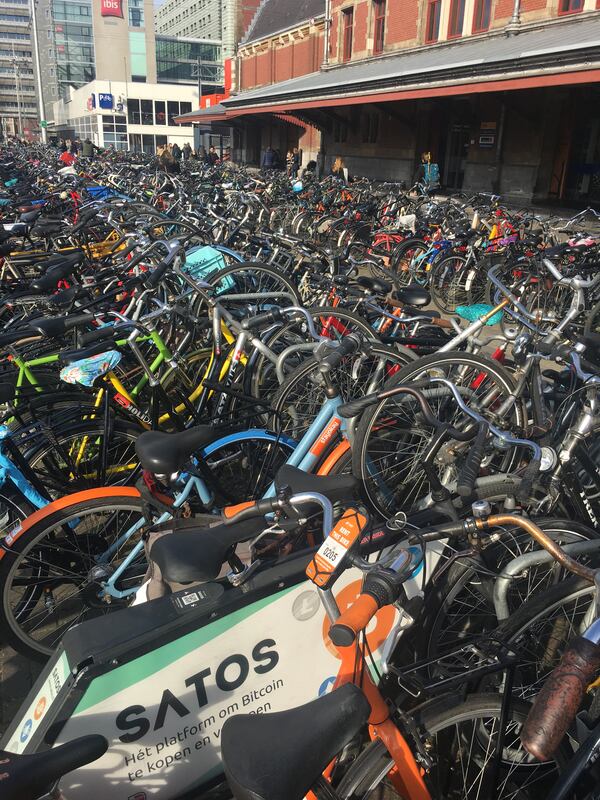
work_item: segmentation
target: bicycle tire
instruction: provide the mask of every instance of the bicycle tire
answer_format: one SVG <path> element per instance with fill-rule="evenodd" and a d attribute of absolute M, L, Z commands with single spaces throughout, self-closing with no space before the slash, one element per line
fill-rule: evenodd
<path fill-rule="evenodd" d="M 487 576 L 470 563 L 457 563 L 447 572 L 443 583 L 427 593 L 425 615 L 417 633 L 415 647 L 424 657 L 435 658 L 447 649 L 491 631 L 500 624 L 496 618 L 492 598 L 494 577 L 489 576 L 491 586 L 486 586 Z M 565 573 L 555 561 L 545 566 L 531 568 L 526 575 L 515 578 L 507 595 L 511 615 L 538 593 L 544 591 L 551 584 L 564 579 Z M 531 539 L 520 536 L 519 531 L 511 530 L 505 542 L 500 541 L 483 552 L 485 560 L 482 566 L 485 572 L 492 570 L 500 574 L 508 562 L 522 553 L 530 551 Z M 562 544 L 585 540 L 599 539 L 600 535 L 593 529 L 579 523 L 566 520 L 537 520 L 537 524 L 556 541 Z M 452 611 L 453 606 L 457 607 L 455 614 L 460 614 L 460 608 L 469 608 L 469 620 L 459 632 Z M 483 604 L 483 611 L 478 611 Z"/>
<path fill-rule="evenodd" d="M 390 438 L 393 434 L 392 426 L 377 426 L 378 417 L 392 414 L 395 402 L 392 398 L 381 401 L 368 409 L 360 419 L 355 436 L 353 469 L 356 476 L 362 481 L 367 499 L 376 511 L 386 518 L 401 510 L 408 512 L 409 502 L 414 505 L 428 493 L 429 489 L 423 473 L 409 474 L 410 482 L 404 480 L 398 471 L 398 455 L 400 442 L 393 442 Z M 477 383 L 476 393 L 485 385 L 486 392 L 496 403 L 499 397 L 505 398 L 516 389 L 511 375 L 504 367 L 490 359 L 457 351 L 450 351 L 423 357 L 401 369 L 385 386 L 386 390 L 400 383 L 409 383 L 428 373 L 447 375 L 456 385 L 463 385 L 452 373 L 453 368 L 462 369 L 466 384 L 473 369 L 479 382 L 479 375 L 485 375 L 484 380 Z M 407 430 L 402 434 L 406 452 L 412 454 L 415 465 L 420 451 L 417 446 L 429 441 L 426 431 L 422 436 L 417 427 L 407 422 Z M 511 422 L 513 430 L 520 430 L 523 426 L 526 414 L 518 401 L 513 408 Z M 510 462 L 505 459 L 500 468 L 503 473 L 510 472 Z M 488 391 L 493 385 L 497 395 L 489 395 Z M 374 465 L 381 464 L 381 471 L 376 473 Z M 410 462 L 404 461 L 402 469 L 408 468 Z M 407 493 L 402 493 L 402 486 L 407 486 Z M 382 450 L 387 441 L 388 451 Z M 473 405 L 472 397 L 467 404 Z M 464 369 L 472 371 L 465 375 Z"/>
<path fill-rule="evenodd" d="M 446 745 L 451 732 L 458 733 L 458 726 L 471 724 L 474 732 L 473 743 L 482 746 L 490 741 L 484 720 L 491 720 L 493 724 L 500 719 L 502 708 L 502 697 L 497 694 L 472 694 L 463 700 L 448 696 L 426 705 L 414 715 L 427 748 L 433 757 L 434 765 L 425 778 L 433 800 L 478 800 L 481 781 L 471 779 L 470 787 L 464 791 L 449 786 L 446 780 L 466 778 L 467 773 L 456 767 L 452 775 L 452 764 L 443 765 L 441 757 L 436 759 L 436 736 L 443 738 Z M 378 740 L 369 744 L 358 757 L 336 788 L 337 795 L 343 800 L 374 800 L 381 798 L 388 800 L 400 799 L 400 795 L 389 784 L 386 777 L 394 764 L 382 741 Z M 518 779 L 513 774 L 520 769 L 515 764 L 522 750 L 517 733 L 528 715 L 529 704 L 514 700 L 510 712 L 509 726 L 516 726 L 512 732 L 507 730 L 508 742 L 503 751 L 500 774 L 502 780 L 495 800 L 538 800 L 540 788 L 536 780 L 532 792 L 522 793 L 523 787 L 513 782 Z M 563 768 L 573 751 L 564 744 L 559 750 L 554 761 L 548 764 L 540 764 L 538 775 L 545 773 L 544 778 L 550 785 L 557 768 Z M 448 770 L 443 787 L 439 771 L 442 765 Z M 461 758 L 461 748 L 448 748 L 457 758 Z M 527 766 L 529 778 L 537 767 Z M 466 767 L 474 767 L 470 759 Z M 512 782 L 508 784 L 512 771 Z"/>
<path fill-rule="evenodd" d="M 217 292 L 219 297 L 228 295 L 230 288 L 232 293 L 237 294 L 259 292 L 279 291 L 288 293 L 293 297 L 293 301 L 286 297 L 286 303 L 293 305 L 301 305 L 300 295 L 292 279 L 276 268 L 257 262 L 243 262 L 238 264 L 234 264 L 216 271 L 207 277 L 207 281 L 212 286 L 218 289 L 221 284 L 223 289 Z M 257 275 L 264 275 L 264 281 L 259 281 Z M 267 298 L 268 304 L 272 305 L 274 301 L 272 298 Z M 259 301 L 252 301 L 252 304 L 258 304 Z M 230 283 L 234 283 L 233 288 Z"/>
<path fill-rule="evenodd" d="M 85 602 L 78 603 L 71 594 L 67 597 L 71 607 L 76 607 L 64 624 L 54 620 L 54 630 L 47 633 L 42 641 L 33 638 L 26 630 L 25 623 L 35 621 L 39 633 L 44 616 L 32 621 L 31 614 L 36 609 L 48 583 L 49 568 L 53 570 L 52 581 L 53 608 L 44 596 L 43 606 L 48 618 L 61 606 L 54 597 L 56 583 L 62 576 L 66 583 L 73 580 L 73 564 L 77 558 L 86 559 L 85 542 L 76 550 L 60 550 L 58 537 L 78 536 L 74 529 L 69 527 L 69 521 L 78 520 L 77 528 L 83 520 L 86 530 L 80 535 L 88 540 L 87 557 L 90 569 L 96 565 L 90 544 L 100 545 L 90 530 L 89 515 L 103 513 L 114 527 L 120 521 L 114 515 L 122 512 L 131 516 L 127 526 L 144 519 L 144 507 L 138 490 L 117 488 L 101 489 L 77 493 L 58 500 L 30 516 L 21 527 L 4 541 L 0 556 L 0 637 L 18 652 L 34 660 L 43 661 L 49 657 L 63 634 L 73 622 L 96 616 L 94 612 L 109 613 L 124 606 L 119 602 L 103 603 L 98 597 L 98 588 L 86 572 L 87 585 L 83 584 Z M 28 594 L 10 596 L 16 575 L 16 583 Z M 39 575 L 39 584 L 26 585 L 24 575 Z M 108 535 L 108 524 L 104 520 L 100 524 L 103 538 Z M 61 567 L 59 558 L 68 559 L 68 567 Z M 141 576 L 145 570 L 145 561 L 136 572 Z M 65 613 L 68 608 L 63 607 L 59 613 Z M 64 569 L 66 574 L 61 576 L 60 568 Z"/>

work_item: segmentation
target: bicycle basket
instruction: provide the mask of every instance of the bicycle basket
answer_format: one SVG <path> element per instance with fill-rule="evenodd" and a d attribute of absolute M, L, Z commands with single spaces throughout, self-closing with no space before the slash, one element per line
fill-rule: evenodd
<path fill-rule="evenodd" d="M 224 258 L 221 252 L 208 245 L 194 247 L 186 252 L 184 264 L 181 269 L 192 278 L 196 280 L 206 280 L 215 272 L 227 266 Z M 226 290 L 233 287 L 234 283 L 232 277 L 226 276 L 221 282 L 222 290 Z"/>

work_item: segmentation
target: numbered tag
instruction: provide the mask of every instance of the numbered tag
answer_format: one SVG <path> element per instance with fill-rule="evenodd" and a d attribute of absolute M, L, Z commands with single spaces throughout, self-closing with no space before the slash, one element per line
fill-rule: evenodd
<path fill-rule="evenodd" d="M 326 588 L 333 580 L 341 569 L 349 551 L 367 525 L 367 518 L 355 509 L 348 509 L 338 521 L 310 562 L 306 571 L 308 578 L 321 588 Z"/>

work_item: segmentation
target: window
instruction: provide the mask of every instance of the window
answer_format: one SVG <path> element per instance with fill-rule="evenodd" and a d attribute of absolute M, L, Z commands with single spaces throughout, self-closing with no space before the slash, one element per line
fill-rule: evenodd
<path fill-rule="evenodd" d="M 347 140 L 348 127 L 346 123 L 336 120 L 334 124 L 334 142 L 339 143 L 345 143 Z"/>
<path fill-rule="evenodd" d="M 492 0 L 476 0 L 475 5 L 473 24 L 473 33 L 487 31 L 490 25 Z"/>
<path fill-rule="evenodd" d="M 343 61 L 347 61 L 351 59 L 352 54 L 353 34 L 353 8 L 343 10 L 342 14 L 343 22 L 342 28 L 343 34 Z"/>
<path fill-rule="evenodd" d="M 175 126 L 174 118 L 179 115 L 179 103 L 175 101 L 168 101 L 167 105 L 168 121 L 168 125 Z"/>
<path fill-rule="evenodd" d="M 155 120 L 157 125 L 165 125 L 166 123 L 165 101 L 155 101 Z"/>
<path fill-rule="evenodd" d="M 374 42 L 373 51 L 375 54 L 383 52 L 385 37 L 385 22 L 386 0 L 374 0 Z"/>
<path fill-rule="evenodd" d="M 144 11 L 143 0 L 128 0 L 128 6 L 129 26 L 139 28 L 144 27 Z"/>
<path fill-rule="evenodd" d="M 451 0 L 449 19 L 448 36 L 449 38 L 462 36 L 465 7 L 465 0 Z"/>
<path fill-rule="evenodd" d="M 128 119 L 129 124 L 141 124 L 140 107 L 140 101 L 136 99 L 128 99 L 127 103 Z"/>
<path fill-rule="evenodd" d="M 584 0 L 560 0 L 559 7 L 559 14 L 565 14 L 576 13 L 583 10 Z"/>
<path fill-rule="evenodd" d="M 142 99 L 140 102 L 141 117 L 141 121 L 143 125 L 153 125 L 153 105 L 152 100 L 146 100 Z"/>
<path fill-rule="evenodd" d="M 428 4 L 426 22 L 425 40 L 427 43 L 438 42 L 439 34 L 441 11 L 441 4 L 442 0 L 429 0 Z"/>

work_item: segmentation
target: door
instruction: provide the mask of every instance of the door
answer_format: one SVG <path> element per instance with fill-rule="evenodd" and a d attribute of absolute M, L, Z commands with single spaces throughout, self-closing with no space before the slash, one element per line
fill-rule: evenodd
<path fill-rule="evenodd" d="M 470 139 L 470 126 L 460 123 L 453 123 L 450 127 L 446 151 L 445 166 L 443 177 L 443 182 L 444 186 L 454 189 L 461 189 L 464 178 L 465 167 L 468 154 Z"/>

